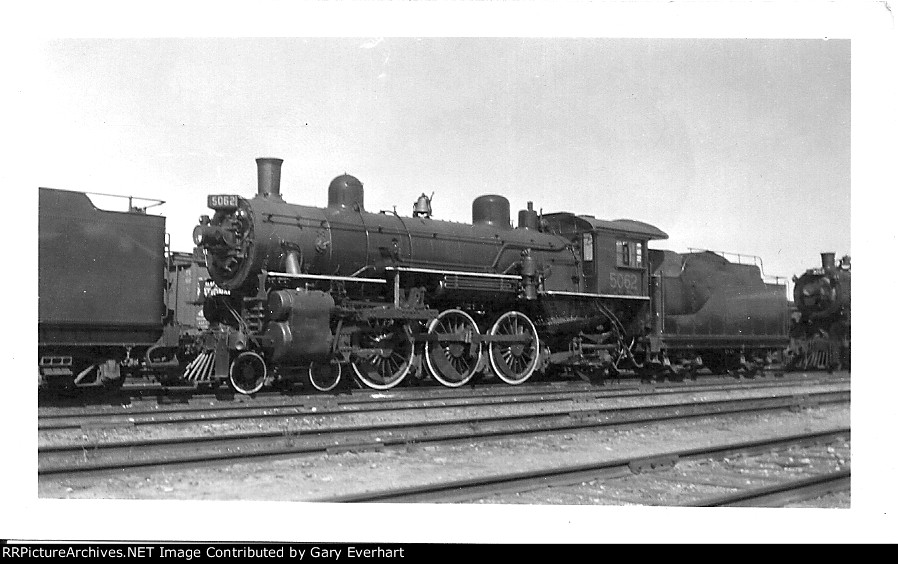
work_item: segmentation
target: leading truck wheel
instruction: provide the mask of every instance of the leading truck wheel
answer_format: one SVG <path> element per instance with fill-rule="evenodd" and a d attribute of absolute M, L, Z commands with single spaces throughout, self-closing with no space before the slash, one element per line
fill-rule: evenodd
<path fill-rule="evenodd" d="M 506 339 L 492 341 L 489 346 L 489 355 L 491 366 L 501 380 L 509 384 L 516 385 L 525 382 L 535 372 L 539 358 L 539 338 L 535 327 L 531 320 L 524 314 L 516 311 L 509 311 L 501 316 L 494 324 L 489 332 L 490 336 Z"/>
<path fill-rule="evenodd" d="M 454 309 L 444 311 L 428 325 L 428 340 L 425 347 L 425 357 L 429 371 L 436 380 L 448 387 L 459 387 L 471 380 L 479 364 L 482 351 L 482 343 L 476 323 L 468 314 L 460 310 Z"/>
<path fill-rule="evenodd" d="M 229 372 L 229 382 L 232 388 L 237 392 L 242 394 L 249 395 L 256 393 L 263 387 L 267 373 L 267 367 L 262 357 L 255 353 L 246 351 L 237 356 L 231 364 Z"/>

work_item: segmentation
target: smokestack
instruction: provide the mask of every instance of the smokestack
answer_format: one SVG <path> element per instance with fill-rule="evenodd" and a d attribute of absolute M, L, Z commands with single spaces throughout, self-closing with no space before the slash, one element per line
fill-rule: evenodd
<path fill-rule="evenodd" d="M 284 159 L 274 158 L 256 158 L 258 173 L 258 196 L 281 201 L 283 200 L 280 194 L 280 186 L 281 166 Z"/>
<path fill-rule="evenodd" d="M 835 253 L 830 252 L 828 253 L 821 253 L 822 266 L 824 270 L 829 269 L 835 268 L 835 261 L 834 259 Z"/>

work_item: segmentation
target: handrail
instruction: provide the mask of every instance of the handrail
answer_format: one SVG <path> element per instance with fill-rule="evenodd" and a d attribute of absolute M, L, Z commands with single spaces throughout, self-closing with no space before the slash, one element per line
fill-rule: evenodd
<path fill-rule="evenodd" d="M 114 194 L 91 192 L 82 192 L 87 195 L 95 195 L 99 196 L 120 198 L 128 200 L 129 211 L 144 210 L 165 204 L 165 201 L 152 198 L 147 198 L 130 196 L 126 196 L 118 194 Z M 134 200 L 145 202 L 155 202 L 144 207 L 137 207 L 133 205 Z"/>
<path fill-rule="evenodd" d="M 787 286 L 787 276 L 769 275 L 765 273 L 764 269 L 763 260 L 760 256 L 726 251 L 720 251 L 701 248 L 687 247 L 688 251 L 692 253 L 699 252 L 710 252 L 721 256 L 729 260 L 732 257 L 736 257 L 737 264 L 746 265 L 758 266 L 762 277 L 766 283 L 771 283 L 783 286 Z M 742 258 L 751 259 L 750 263 L 743 262 Z"/>

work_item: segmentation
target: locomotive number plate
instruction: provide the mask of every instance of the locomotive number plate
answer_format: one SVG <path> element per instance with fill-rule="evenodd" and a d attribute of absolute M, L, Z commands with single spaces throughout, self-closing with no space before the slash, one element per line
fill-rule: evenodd
<path fill-rule="evenodd" d="M 610 274 L 610 287 L 614 290 L 621 291 L 626 294 L 634 294 L 638 293 L 640 289 L 639 284 L 639 280 L 635 274 L 624 274 L 612 272 Z"/>
<path fill-rule="evenodd" d="M 208 195 L 208 207 L 212 209 L 236 209 L 238 206 L 238 195 Z"/>

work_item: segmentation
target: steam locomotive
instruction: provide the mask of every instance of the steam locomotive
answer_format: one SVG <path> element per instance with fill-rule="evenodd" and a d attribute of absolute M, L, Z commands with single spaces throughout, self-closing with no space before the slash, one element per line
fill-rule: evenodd
<path fill-rule="evenodd" d="M 834 253 L 821 253 L 821 267 L 810 269 L 800 276 L 794 277 L 794 301 L 796 313 L 791 331 L 791 342 L 788 352 L 790 367 L 797 369 L 850 369 L 851 260 L 849 256 L 844 256 L 837 266 Z"/>
<path fill-rule="evenodd" d="M 200 382 L 228 381 L 236 391 L 251 395 L 269 382 L 302 380 L 325 392 L 336 388 L 348 371 L 361 385 L 380 390 L 392 388 L 409 377 L 434 379 L 445 386 L 460 387 L 478 377 L 496 377 L 511 385 L 521 384 L 535 375 L 605 378 L 629 369 L 645 376 L 663 373 L 681 376 L 705 366 L 715 371 L 758 370 L 789 344 L 789 308 L 784 284 L 765 282 L 757 258 L 749 265 L 706 250 L 687 253 L 648 249 L 649 241 L 666 239 L 668 235 L 650 224 L 624 219 L 610 221 L 566 212 L 540 214 L 528 203 L 512 227 L 509 201 L 500 195 L 484 195 L 473 200 L 471 225 L 434 219 L 430 199 L 422 193 L 410 216 L 365 210 L 363 183 L 347 174 L 336 177 L 328 186 L 328 206 L 319 208 L 286 203 L 280 193 L 282 159 L 257 158 L 258 190 L 252 199 L 233 194 L 209 194 L 207 203 L 213 214 L 202 216 L 192 236 L 217 290 L 204 298 L 203 316 L 210 326 L 199 337 L 198 353 L 185 368 L 188 380 Z"/>

